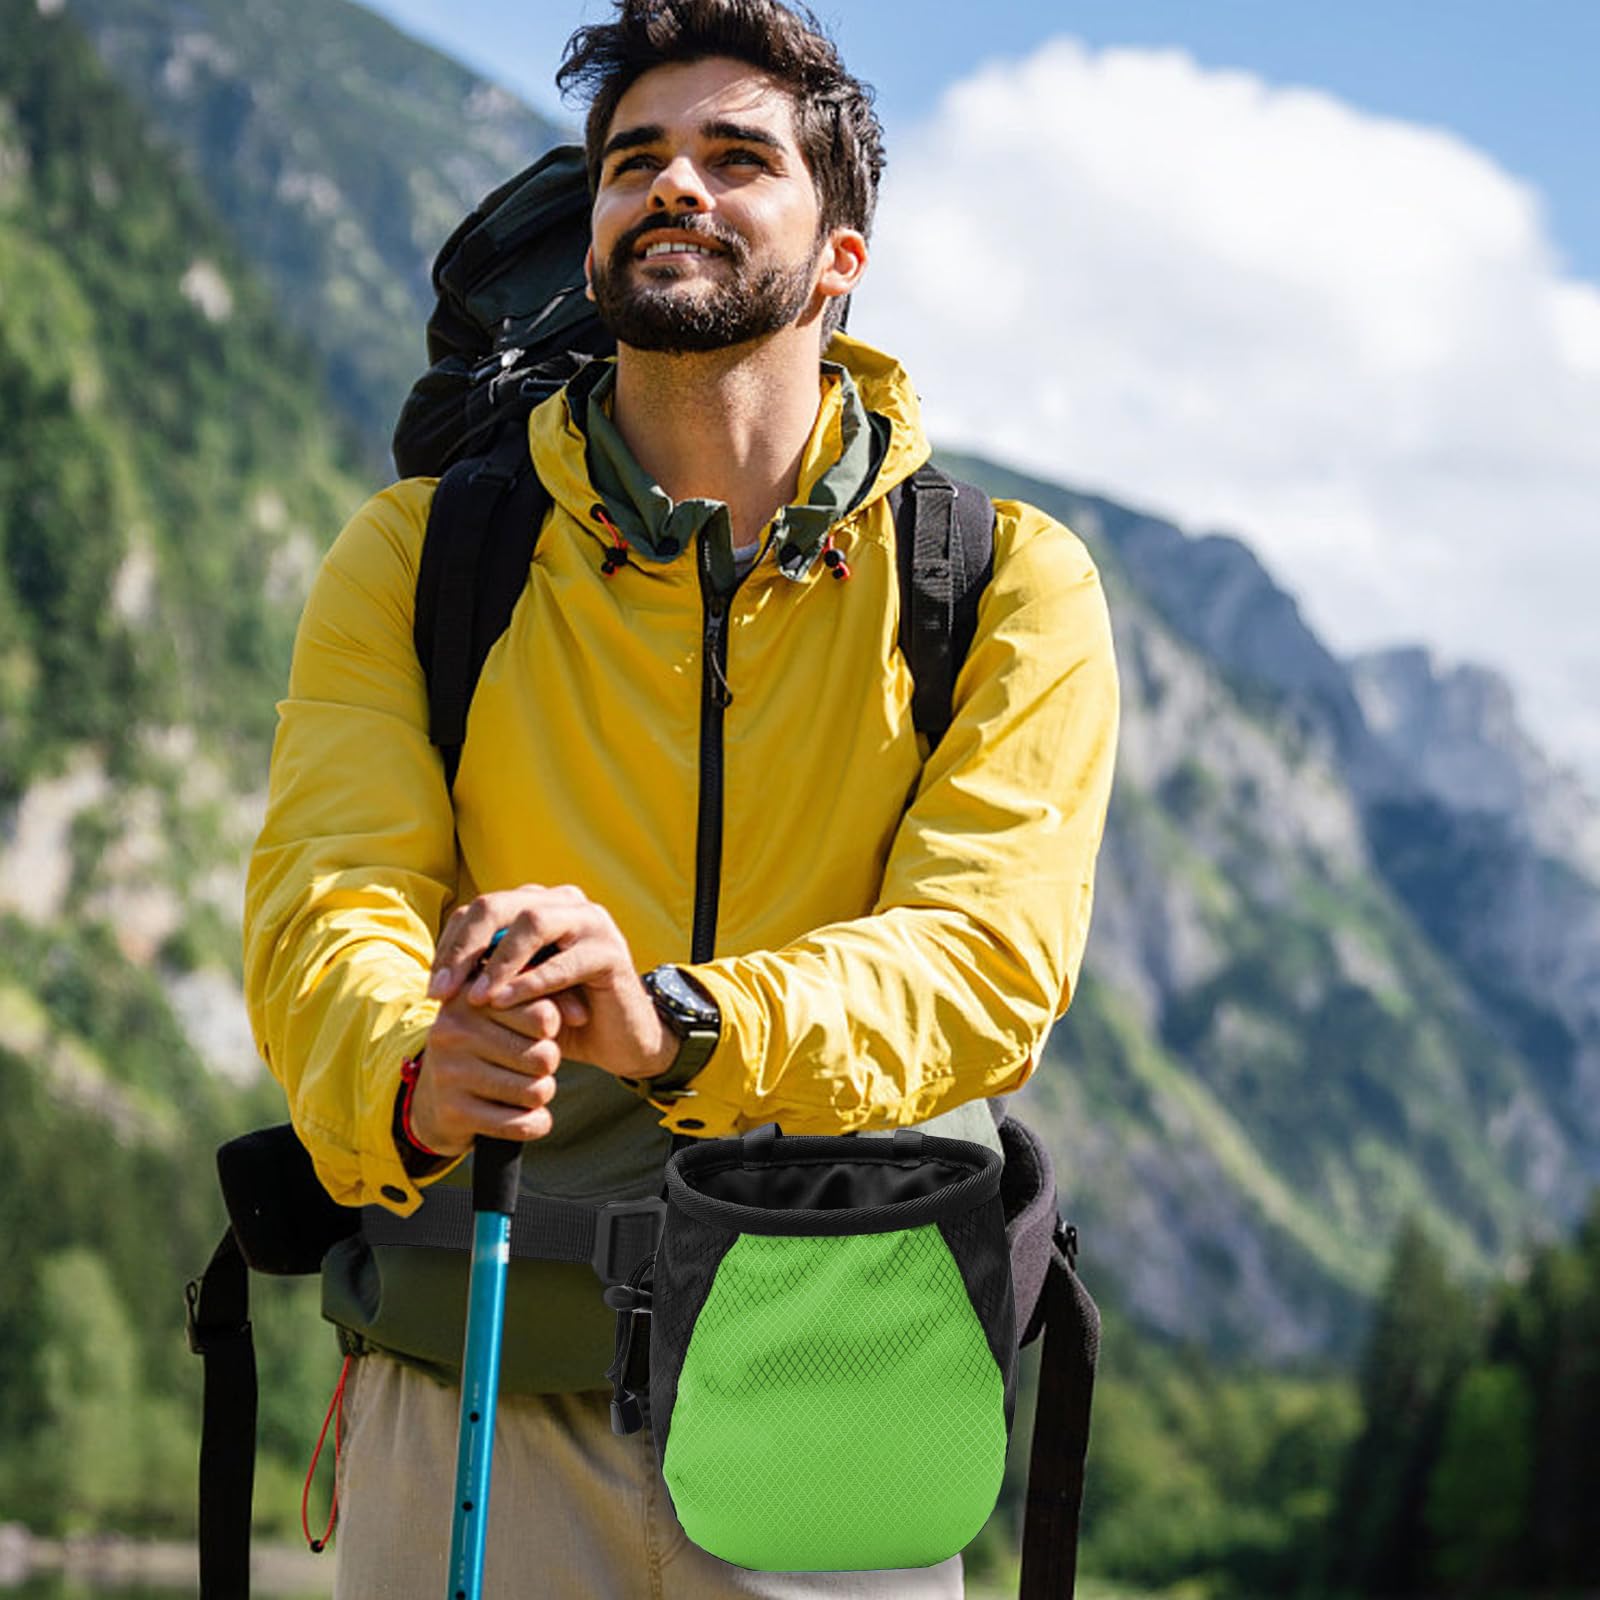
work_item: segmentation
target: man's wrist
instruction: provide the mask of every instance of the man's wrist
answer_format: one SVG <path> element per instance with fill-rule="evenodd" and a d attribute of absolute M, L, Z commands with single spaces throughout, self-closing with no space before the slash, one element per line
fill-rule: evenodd
<path fill-rule="evenodd" d="M 656 1017 L 659 1034 L 657 1046 L 653 1051 L 648 1053 L 646 1069 L 635 1076 L 642 1079 L 653 1080 L 669 1072 L 679 1056 L 682 1042 L 657 1011 Z"/>
<path fill-rule="evenodd" d="M 654 1005 L 662 1028 L 662 1038 L 656 1056 L 658 1067 L 646 1075 L 623 1080 L 655 1099 L 681 1090 L 704 1066 L 721 1038 L 721 1014 L 716 1002 L 690 974 L 668 963 L 642 975 L 641 980 Z"/>
<path fill-rule="evenodd" d="M 422 1051 L 402 1062 L 401 1079 L 395 1101 L 392 1129 L 395 1144 L 407 1175 L 414 1179 L 429 1176 L 449 1165 L 454 1158 L 432 1150 L 419 1139 L 413 1129 L 411 1120 L 414 1094 L 422 1065 Z"/>

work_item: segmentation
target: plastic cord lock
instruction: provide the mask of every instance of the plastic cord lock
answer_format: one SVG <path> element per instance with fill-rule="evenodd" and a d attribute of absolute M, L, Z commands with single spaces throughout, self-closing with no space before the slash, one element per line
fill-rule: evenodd
<path fill-rule="evenodd" d="M 618 1313 L 614 1358 L 605 1375 L 612 1381 L 613 1391 L 610 1407 L 613 1433 L 623 1437 L 638 1432 L 645 1424 L 641 1391 L 648 1388 L 648 1359 L 652 1289 L 645 1281 L 653 1276 L 654 1253 L 637 1262 L 626 1283 L 613 1284 L 604 1291 L 604 1302 Z"/>

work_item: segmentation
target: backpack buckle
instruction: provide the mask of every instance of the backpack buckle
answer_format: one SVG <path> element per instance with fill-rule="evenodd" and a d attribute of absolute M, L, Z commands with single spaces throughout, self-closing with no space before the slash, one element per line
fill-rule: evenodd
<path fill-rule="evenodd" d="M 185 1285 L 185 1336 L 191 1353 L 205 1357 L 220 1345 L 241 1339 L 250 1340 L 252 1333 L 252 1324 L 247 1320 L 235 1327 L 227 1328 L 203 1325 L 200 1318 L 201 1279 L 192 1279 Z"/>
<path fill-rule="evenodd" d="M 520 348 L 511 348 L 493 352 L 472 369 L 469 375 L 469 383 L 475 387 L 485 380 L 508 372 L 523 356 L 525 352 Z"/>
<path fill-rule="evenodd" d="M 614 1284 L 626 1278 L 641 1259 L 655 1252 L 666 1213 L 666 1202 L 659 1195 L 635 1200 L 610 1201 L 595 1209 L 595 1238 L 590 1263 L 603 1284 Z"/>
<path fill-rule="evenodd" d="M 1079 1249 L 1079 1237 L 1077 1228 L 1063 1219 L 1058 1214 L 1053 1232 L 1053 1241 L 1064 1257 L 1069 1267 L 1075 1271 Z"/>

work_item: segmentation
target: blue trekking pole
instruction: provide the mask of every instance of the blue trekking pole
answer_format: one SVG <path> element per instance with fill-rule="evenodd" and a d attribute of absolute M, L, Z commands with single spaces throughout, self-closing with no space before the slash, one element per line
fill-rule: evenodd
<path fill-rule="evenodd" d="M 518 1200 L 523 1143 L 479 1135 L 474 1144 L 473 1187 L 474 1229 L 462 1374 L 457 1466 L 447 1600 L 480 1600 L 490 1494 L 492 1450 L 501 1358 L 506 1281 L 509 1261 L 511 1224 Z M 542 948 L 528 965 L 534 965 L 556 952 L 553 945 Z M 484 956 L 491 953 L 505 933 L 496 932 Z"/>

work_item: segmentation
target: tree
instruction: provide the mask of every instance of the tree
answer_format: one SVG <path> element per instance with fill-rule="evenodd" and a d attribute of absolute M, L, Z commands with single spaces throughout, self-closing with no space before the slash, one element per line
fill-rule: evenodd
<path fill-rule="evenodd" d="M 1530 1385 L 1522 1372 L 1509 1365 L 1479 1365 L 1469 1370 L 1450 1405 L 1438 1456 L 1428 1484 L 1425 1517 L 1433 1554 L 1432 1567 L 1436 1579 L 1454 1593 L 1527 1580 L 1527 1543 L 1533 1483 L 1534 1405 Z"/>
<path fill-rule="evenodd" d="M 102 1258 L 92 1250 L 75 1246 L 49 1257 L 40 1264 L 36 1308 L 41 1337 L 35 1364 L 45 1420 L 33 1443 L 27 1495 L 47 1522 L 66 1530 L 101 1526 L 138 1497 L 141 1460 L 136 1349 L 131 1324 Z"/>
<path fill-rule="evenodd" d="M 1442 1255 L 1418 1223 L 1410 1219 L 1399 1229 L 1364 1355 L 1360 1384 L 1363 1426 L 1349 1455 L 1333 1529 L 1329 1565 L 1334 1577 L 1367 1594 L 1402 1594 L 1420 1591 L 1426 1577 L 1425 1493 L 1456 1386 L 1474 1352 L 1476 1333 L 1470 1300 L 1449 1274 Z"/>

